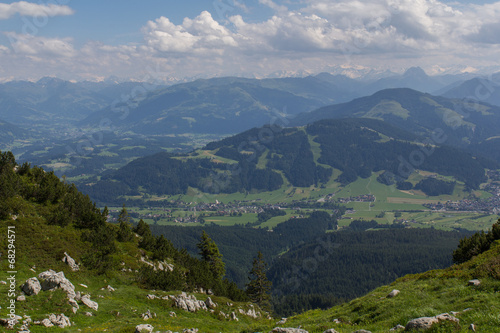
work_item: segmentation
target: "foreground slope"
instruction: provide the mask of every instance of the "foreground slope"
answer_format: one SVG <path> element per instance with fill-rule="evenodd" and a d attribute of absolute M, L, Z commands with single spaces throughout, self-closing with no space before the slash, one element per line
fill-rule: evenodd
<path fill-rule="evenodd" d="M 445 313 L 459 312 L 454 314 L 460 321 L 459 323 L 443 322 L 431 328 L 430 332 L 471 332 L 468 327 L 473 323 L 477 328 L 477 332 L 497 332 L 500 325 L 500 301 L 497 296 L 500 289 L 500 242 L 496 241 L 487 252 L 481 254 L 469 261 L 443 270 L 434 270 L 419 274 L 408 275 L 397 280 L 389 285 L 378 288 L 364 296 L 325 311 L 316 310 L 307 312 L 294 317 L 287 322 L 287 326 L 294 327 L 300 325 L 310 332 L 322 332 L 328 328 L 333 328 L 341 333 L 364 329 L 374 332 L 387 332 L 392 328 L 398 325 L 405 326 L 410 320 L 420 317 L 430 317 Z M 467 282 L 472 279 L 480 279 L 480 285 L 474 287 Z M 401 292 L 395 297 L 387 297 L 393 289 Z M 333 319 L 339 319 L 340 324 L 332 324 Z"/>

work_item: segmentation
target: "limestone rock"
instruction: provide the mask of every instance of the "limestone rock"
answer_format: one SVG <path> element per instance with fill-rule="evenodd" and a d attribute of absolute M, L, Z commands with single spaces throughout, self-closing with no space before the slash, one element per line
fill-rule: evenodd
<path fill-rule="evenodd" d="M 331 329 L 326 330 L 322 333 L 338 333 L 335 329 L 331 328 Z"/>
<path fill-rule="evenodd" d="M 232 312 L 231 315 L 231 320 L 235 321 L 239 321 L 239 320 L 236 315 L 235 312 Z"/>
<path fill-rule="evenodd" d="M 96 311 L 98 310 L 98 303 L 90 299 L 90 295 L 83 295 L 81 298 L 81 302 L 88 307 Z"/>
<path fill-rule="evenodd" d="M 38 279 L 34 277 L 27 280 L 26 281 L 22 287 L 23 292 L 28 296 L 35 295 L 36 295 L 40 292 L 42 288 L 40 283 Z"/>
<path fill-rule="evenodd" d="M 199 300 L 198 301 L 194 295 L 188 295 L 184 292 L 178 296 L 173 298 L 174 300 L 175 306 L 186 311 L 193 312 L 195 312 L 199 310 L 203 310 L 207 311 L 207 306 L 204 301 Z"/>
<path fill-rule="evenodd" d="M 469 330 L 470 330 L 474 332 L 478 331 L 477 330 L 476 326 L 472 323 L 471 325 L 470 323 Z"/>
<path fill-rule="evenodd" d="M 480 280 L 476 279 L 472 279 L 474 280 L 469 280 L 468 283 L 469 286 L 479 286 L 481 284 Z"/>
<path fill-rule="evenodd" d="M 423 317 L 415 319 L 412 320 L 408 322 L 405 328 L 405 330 L 417 329 L 427 329 L 431 328 L 432 325 L 441 321 L 449 320 L 450 321 L 459 322 L 459 319 L 456 318 L 452 316 L 447 313 L 443 313 L 445 314 L 441 314 L 434 317 Z"/>
<path fill-rule="evenodd" d="M 394 332 L 392 331 L 397 331 L 401 329 L 404 330 L 405 328 L 406 327 L 399 324 L 398 325 L 390 329 L 389 331 Z"/>
<path fill-rule="evenodd" d="M 401 291 L 395 289 L 391 291 L 387 296 L 387 298 L 391 298 L 397 296 L 400 292 Z"/>
<path fill-rule="evenodd" d="M 156 313 L 151 313 L 149 309 L 148 309 L 146 313 L 141 314 L 142 319 L 144 320 L 148 320 L 153 318 L 156 317 Z"/>
<path fill-rule="evenodd" d="M 56 272 L 52 270 L 48 270 L 39 274 L 38 278 L 42 281 L 41 286 L 44 291 L 50 290 L 54 290 L 58 288 L 63 289 L 67 294 L 69 298 L 75 298 L 76 296 L 75 290 L 75 286 L 65 277 L 63 272 L 56 273 Z"/>
<path fill-rule="evenodd" d="M 286 323 L 287 320 L 288 319 L 283 317 L 278 323 L 277 321 L 277 325 L 282 325 Z"/>
<path fill-rule="evenodd" d="M 371 331 L 366 330 L 362 329 L 360 330 L 358 330 L 353 333 L 371 333 Z"/>
<path fill-rule="evenodd" d="M 55 325 L 50 321 L 52 320 L 50 320 L 46 318 L 47 319 L 43 319 L 40 323 L 40 325 L 41 325 L 48 328 L 48 327 L 52 327 Z"/>
<path fill-rule="evenodd" d="M 73 272 L 79 271 L 79 266 L 73 258 L 68 255 L 68 253 L 64 252 L 64 256 L 62 260 L 64 262 L 70 267 Z"/>
<path fill-rule="evenodd" d="M 432 317 L 420 317 L 409 321 L 405 327 L 405 330 L 418 329 L 428 329 L 434 324 L 439 322 L 438 318 Z"/>
<path fill-rule="evenodd" d="M 196 328 L 191 328 L 189 329 L 185 329 L 184 328 L 183 333 L 198 333 L 198 329 Z"/>
<path fill-rule="evenodd" d="M 71 326 L 71 323 L 68 317 L 63 314 L 56 315 L 52 314 L 51 314 L 48 319 L 55 325 L 61 328 L 65 328 Z"/>
<path fill-rule="evenodd" d="M 177 317 L 176 313 L 172 311 L 169 313 L 170 317 L 174 317 L 173 318 Z"/>
<path fill-rule="evenodd" d="M 26 300 L 26 299 L 25 295 L 19 295 L 16 299 L 16 301 L 21 302 L 27 301 Z"/>
<path fill-rule="evenodd" d="M 116 291 L 115 290 L 115 289 L 109 285 L 105 288 L 109 291 L 112 292 Z"/>
<path fill-rule="evenodd" d="M 275 333 L 308 333 L 307 331 L 299 328 L 286 328 L 276 327 L 270 332 Z"/>
<path fill-rule="evenodd" d="M 217 306 L 218 305 L 214 302 L 212 300 L 209 296 L 205 302 L 206 306 L 211 309 L 215 309 Z"/>
<path fill-rule="evenodd" d="M 153 332 L 154 328 L 152 325 L 148 324 L 140 324 L 142 325 L 137 325 L 135 329 L 135 333 L 149 333 Z"/>

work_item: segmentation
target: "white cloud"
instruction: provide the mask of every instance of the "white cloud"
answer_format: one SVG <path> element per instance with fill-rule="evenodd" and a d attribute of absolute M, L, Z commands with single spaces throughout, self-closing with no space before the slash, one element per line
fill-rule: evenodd
<path fill-rule="evenodd" d="M 193 19 L 185 18 L 181 25 L 174 25 L 168 18 L 162 17 L 154 21 L 149 21 L 143 30 L 146 44 L 153 49 L 162 52 L 182 53 L 199 52 L 221 52 L 227 47 L 236 47 L 237 43 L 229 30 L 214 20 L 209 12 L 205 11 Z"/>
<path fill-rule="evenodd" d="M 19 1 L 8 4 L 0 3 L 0 19 L 7 19 L 17 14 L 24 16 L 30 16 L 34 17 L 41 16 L 47 16 L 51 17 L 56 16 L 65 16 L 74 14 L 74 11 L 70 7 L 52 4 L 37 4 L 24 1 Z"/>
<path fill-rule="evenodd" d="M 0 47 L 0 62 L 6 71 L 23 66 L 19 71 L 46 72 L 42 75 L 58 72 L 85 78 L 111 75 L 141 77 L 150 63 L 157 63 L 169 76 L 186 77 L 244 74 L 263 75 L 278 71 L 297 70 L 317 72 L 334 67 L 378 68 L 398 70 L 417 65 L 429 70 L 444 71 L 451 66 L 474 67 L 498 66 L 500 49 L 500 2 L 488 5 L 456 5 L 435 0 L 302 0 L 303 7 L 290 10 L 283 6 L 284 1 L 260 0 L 261 4 L 274 9 L 273 16 L 259 21 L 249 16 L 253 8 L 247 8 L 249 13 L 222 18 L 218 22 L 207 10 L 193 18 L 186 18 L 178 25 L 166 17 L 147 22 L 142 30 L 144 41 L 143 45 L 108 45 L 98 42 L 89 42 L 79 49 L 74 48 L 72 39 L 37 37 L 8 33 L 12 50 Z M 30 67 L 36 59 L 38 66 Z"/>
<path fill-rule="evenodd" d="M 73 46 L 70 38 L 61 39 L 40 37 L 31 35 L 19 34 L 13 32 L 5 33 L 5 34 L 9 40 L 15 53 L 36 56 L 47 56 L 70 57 L 74 56 L 76 52 Z"/>

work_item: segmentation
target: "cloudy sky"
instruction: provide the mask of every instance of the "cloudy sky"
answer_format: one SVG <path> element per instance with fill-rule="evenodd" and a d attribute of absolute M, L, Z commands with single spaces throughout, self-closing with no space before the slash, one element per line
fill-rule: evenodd
<path fill-rule="evenodd" d="M 81 80 L 85 79 L 98 80 L 113 76 L 138 79 L 171 78 L 189 78 L 234 75 L 259 77 L 279 73 L 315 73 L 326 71 L 352 74 L 372 70 L 390 70 L 398 72 L 412 66 L 421 66 L 430 74 L 458 71 L 500 70 L 500 2 L 486 0 L 466 1 L 407 0 L 244 0 L 40 0 L 36 1 L 0 1 L 0 81 L 16 79 L 37 79 L 44 76 L 56 76 L 64 79 Z"/>

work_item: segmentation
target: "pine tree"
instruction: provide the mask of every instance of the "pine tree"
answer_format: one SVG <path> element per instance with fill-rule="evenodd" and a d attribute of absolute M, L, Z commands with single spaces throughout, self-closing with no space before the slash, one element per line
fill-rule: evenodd
<path fill-rule="evenodd" d="M 254 258 L 253 262 L 253 266 L 250 272 L 250 276 L 249 277 L 250 281 L 247 285 L 246 293 L 253 302 L 256 303 L 264 309 L 269 311 L 270 305 L 270 292 L 272 284 L 267 278 L 266 274 L 267 266 L 263 258 L 263 254 L 259 251 L 256 258 Z"/>
<path fill-rule="evenodd" d="M 119 215 L 118 219 L 119 225 L 117 237 L 117 240 L 121 242 L 128 242 L 132 240 L 134 235 L 131 228 L 130 218 L 126 209 L 125 204 L 123 204 L 123 207 Z"/>
<path fill-rule="evenodd" d="M 219 250 L 216 244 L 208 235 L 205 231 L 203 231 L 200 242 L 197 245 L 203 260 L 208 263 L 209 267 L 212 272 L 217 279 L 222 279 L 225 274 L 225 264 L 222 260 L 222 255 Z"/>

